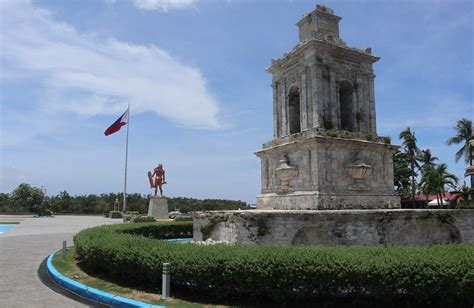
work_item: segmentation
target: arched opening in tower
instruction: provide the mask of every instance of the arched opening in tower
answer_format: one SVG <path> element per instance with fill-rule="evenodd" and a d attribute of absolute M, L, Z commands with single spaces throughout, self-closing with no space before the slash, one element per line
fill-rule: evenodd
<path fill-rule="evenodd" d="M 351 84 L 347 81 L 342 81 L 339 86 L 339 101 L 340 111 L 341 129 L 349 131 L 355 131 L 355 115 L 353 103 L 353 88 Z"/>
<path fill-rule="evenodd" d="M 300 93 L 298 88 L 293 86 L 290 90 L 289 95 L 289 122 L 290 134 L 301 132 L 300 115 Z"/>

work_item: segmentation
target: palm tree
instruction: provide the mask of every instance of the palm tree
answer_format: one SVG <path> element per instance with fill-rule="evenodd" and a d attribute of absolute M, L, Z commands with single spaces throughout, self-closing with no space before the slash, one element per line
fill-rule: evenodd
<path fill-rule="evenodd" d="M 448 138 L 446 142 L 448 146 L 455 144 L 462 144 L 462 147 L 456 152 L 455 157 L 455 161 L 457 162 L 463 157 L 466 164 L 473 165 L 473 155 L 470 142 L 474 139 L 472 121 L 466 118 L 462 118 L 464 119 L 459 120 L 454 128 L 456 132 L 455 136 Z M 474 199 L 474 176 L 470 175 L 471 191 L 471 203 Z"/>
<path fill-rule="evenodd" d="M 413 132 L 408 127 L 399 134 L 399 139 L 403 139 L 402 148 L 404 149 L 410 163 L 411 175 L 412 179 L 411 183 L 412 189 L 411 193 L 413 207 L 415 207 L 416 182 L 415 178 L 417 174 L 414 168 L 419 167 L 417 160 L 419 150 L 416 144 L 416 138 Z"/>
<path fill-rule="evenodd" d="M 447 187 L 455 189 L 457 184 L 457 177 L 447 171 L 447 165 L 444 163 L 436 166 L 431 166 L 426 169 L 421 180 L 421 189 L 424 193 L 429 194 L 435 194 L 437 197 L 438 205 L 441 205 L 440 200 L 442 203 L 442 197 L 445 192 Z"/>
<path fill-rule="evenodd" d="M 433 166 L 428 166 L 425 170 L 421 178 L 419 188 L 421 193 L 425 195 L 426 196 L 425 205 L 426 207 L 429 201 L 429 195 L 433 195 L 436 194 L 434 187 L 434 172 L 432 172 Z M 439 206 L 439 202 L 438 200 L 438 204 Z"/>
<path fill-rule="evenodd" d="M 410 179 L 411 173 L 409 161 L 405 152 L 398 151 L 393 155 L 394 173 L 394 186 L 396 187 L 396 191 L 402 196 L 410 195 Z"/>
<path fill-rule="evenodd" d="M 469 204 L 469 188 L 466 184 L 465 181 L 462 186 L 458 186 L 455 191 L 452 192 L 461 195 L 461 198 L 457 200 L 457 206 L 462 207 L 468 206 Z"/>
<path fill-rule="evenodd" d="M 439 160 L 438 157 L 432 155 L 431 151 L 428 147 L 428 149 L 419 151 L 418 160 L 421 164 L 419 170 L 423 173 L 428 167 L 436 165 L 435 161 Z"/>
<path fill-rule="evenodd" d="M 472 121 L 468 119 L 464 118 L 459 120 L 454 128 L 456 132 L 455 136 L 449 138 L 446 142 L 448 146 L 455 144 L 462 144 L 462 147 L 456 152 L 455 157 L 457 163 L 464 155 L 464 160 L 466 164 L 469 163 L 472 165 L 473 156 L 472 158 L 472 151 L 470 151 L 469 141 L 474 138 L 473 132 Z"/>
<path fill-rule="evenodd" d="M 440 159 L 436 158 L 438 157 L 433 156 L 430 149 L 429 148 L 425 150 L 421 150 L 418 154 L 418 161 L 422 164 L 419 166 L 419 170 L 421 173 L 422 177 L 426 172 L 429 168 L 436 165 L 435 161 Z M 428 198 L 429 198 L 428 194 L 427 194 L 422 191 L 422 192 L 426 197 L 425 201 L 426 205 L 429 201 Z"/>

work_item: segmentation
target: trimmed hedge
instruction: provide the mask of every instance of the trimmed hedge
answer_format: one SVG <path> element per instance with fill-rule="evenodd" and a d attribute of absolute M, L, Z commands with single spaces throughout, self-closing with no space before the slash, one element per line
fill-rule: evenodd
<path fill-rule="evenodd" d="M 205 294 L 212 298 L 223 301 L 234 298 L 244 298 L 257 301 L 290 302 L 308 302 L 323 298 L 346 295 L 353 299 L 370 298 L 384 302 L 405 299 L 412 303 L 465 304 L 474 303 L 474 246 L 464 244 L 417 247 L 332 247 L 310 246 L 269 246 L 223 245 L 205 246 L 161 241 L 156 239 L 192 236 L 192 224 L 184 222 L 151 223 L 103 226 L 82 231 L 74 237 L 77 253 L 83 266 L 112 279 L 143 287 L 161 287 L 162 262 L 171 262 L 173 290 L 185 291 L 191 294 Z"/>
<path fill-rule="evenodd" d="M 151 222 L 155 222 L 157 220 L 152 216 L 146 216 L 134 215 L 130 218 L 130 222 L 133 223 Z"/>
<path fill-rule="evenodd" d="M 174 218 L 174 221 L 178 222 L 183 221 L 193 221 L 192 216 L 188 215 L 179 215 Z"/>

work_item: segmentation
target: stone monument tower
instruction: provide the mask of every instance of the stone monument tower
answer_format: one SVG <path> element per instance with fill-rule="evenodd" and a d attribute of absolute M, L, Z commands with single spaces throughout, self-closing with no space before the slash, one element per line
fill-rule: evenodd
<path fill-rule="evenodd" d="M 400 208 L 400 198 L 394 193 L 392 155 L 398 147 L 385 143 L 383 138 L 377 137 L 374 89 L 374 74 L 372 64 L 380 59 L 371 54 L 371 48 L 361 49 L 348 47 L 339 35 L 339 22 L 341 18 L 325 6 L 317 5 L 315 10 L 304 16 L 297 24 L 299 28 L 299 42 L 290 52 L 273 61 L 267 71 L 273 75 L 273 140 L 263 145 L 263 149 L 255 154 L 261 159 L 262 192 L 257 198 L 257 209 L 268 209 L 300 210 Z"/>
<path fill-rule="evenodd" d="M 193 240 L 198 241 L 210 239 L 232 243 L 254 244 L 337 245 L 418 245 L 465 242 L 474 244 L 474 230 L 472 226 L 474 211 L 458 210 L 424 210 L 400 209 L 400 199 L 394 192 L 392 155 L 398 148 L 377 135 L 376 124 L 373 63 L 379 59 L 371 54 L 370 48 L 360 49 L 348 47 L 340 37 L 338 24 L 341 18 L 335 15 L 331 9 L 318 5 L 315 10 L 303 17 L 297 24 L 299 28 L 299 42 L 292 51 L 273 61 L 267 71 L 272 74 L 274 131 L 273 140 L 263 145 L 263 149 L 255 154 L 261 159 L 262 190 L 257 199 L 257 210 L 193 212 Z"/>

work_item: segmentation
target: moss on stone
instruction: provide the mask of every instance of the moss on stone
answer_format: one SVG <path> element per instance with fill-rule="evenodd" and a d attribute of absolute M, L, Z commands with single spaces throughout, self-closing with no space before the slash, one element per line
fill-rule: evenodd
<path fill-rule="evenodd" d="M 267 226 L 267 219 L 266 219 L 263 217 L 258 217 L 256 221 L 257 229 L 257 236 L 264 236 L 269 233 L 269 229 Z"/>
<path fill-rule="evenodd" d="M 437 218 L 439 222 L 447 224 L 452 225 L 455 223 L 456 219 L 453 213 L 447 212 L 436 213 L 436 218 Z"/>
<path fill-rule="evenodd" d="M 379 136 L 376 134 L 371 132 L 367 133 L 357 132 L 353 132 L 337 129 L 331 128 L 321 132 L 319 134 L 323 136 L 338 138 L 349 139 L 363 140 L 372 142 L 376 143 L 391 144 L 391 138 L 387 136 Z"/>
<path fill-rule="evenodd" d="M 209 221 L 205 226 L 201 227 L 201 231 L 203 236 L 203 239 L 207 239 L 217 225 L 218 224 L 224 222 L 232 222 L 232 219 L 228 216 L 230 215 L 223 215 L 221 216 L 215 216 L 211 217 Z"/>

